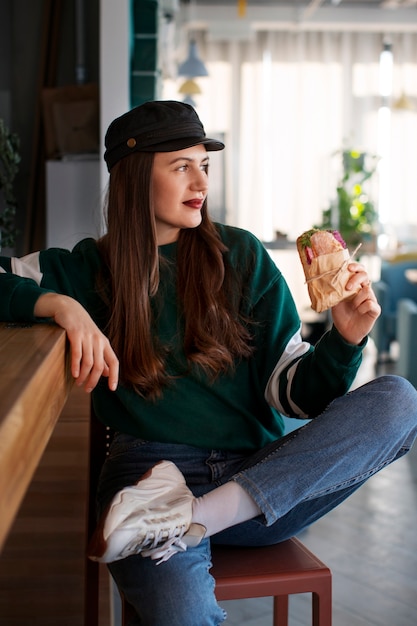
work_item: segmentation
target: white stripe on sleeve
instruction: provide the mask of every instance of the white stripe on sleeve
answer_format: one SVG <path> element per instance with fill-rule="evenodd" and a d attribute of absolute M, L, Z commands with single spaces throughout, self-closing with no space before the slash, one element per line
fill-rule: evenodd
<path fill-rule="evenodd" d="M 307 353 L 310 348 L 310 344 L 302 340 L 300 329 L 290 340 L 275 367 L 268 381 L 265 391 L 265 398 L 269 405 L 275 408 L 281 413 L 285 415 L 287 412 L 282 405 L 279 399 L 279 388 L 280 378 L 283 372 L 288 366 L 292 362 Z M 298 360 L 288 371 L 286 383 L 286 393 L 288 402 L 290 405 L 294 415 L 298 415 L 301 417 L 309 417 L 303 413 L 299 407 L 295 405 L 291 399 L 291 383 L 298 365 Z"/>
<path fill-rule="evenodd" d="M 34 280 L 38 285 L 40 285 L 43 275 L 40 270 L 40 262 L 39 260 L 40 256 L 40 252 L 35 252 L 20 258 L 12 258 L 11 263 L 12 273 L 21 277 L 26 278 L 30 278 Z"/>

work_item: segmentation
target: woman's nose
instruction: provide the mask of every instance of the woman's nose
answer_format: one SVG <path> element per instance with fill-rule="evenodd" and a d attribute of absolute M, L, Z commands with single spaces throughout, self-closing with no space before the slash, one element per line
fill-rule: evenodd
<path fill-rule="evenodd" d="M 194 177 L 193 178 L 192 184 L 192 188 L 200 191 L 204 191 L 207 190 L 208 186 L 208 178 L 206 172 L 202 171 L 198 171 Z"/>

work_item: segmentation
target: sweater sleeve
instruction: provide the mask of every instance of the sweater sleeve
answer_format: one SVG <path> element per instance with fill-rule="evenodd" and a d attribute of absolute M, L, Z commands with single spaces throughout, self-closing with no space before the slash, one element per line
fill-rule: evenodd
<path fill-rule="evenodd" d="M 293 417 L 310 418 L 315 417 L 323 411 L 334 398 L 344 395 L 348 391 L 356 375 L 362 360 L 362 353 L 366 340 L 358 347 L 348 343 L 342 338 L 336 329 L 333 327 L 324 334 L 318 343 L 302 356 L 287 364 L 283 367 L 278 363 L 269 380 L 266 390 L 266 396 L 269 402 L 282 413 Z"/>
<path fill-rule="evenodd" d="M 345 394 L 349 389 L 356 375 L 362 360 L 362 352 L 367 340 L 358 346 L 350 344 L 343 339 L 334 326 L 324 334 L 314 347 L 302 339 L 300 322 L 292 298 L 287 289 L 281 287 L 280 294 L 268 294 L 264 307 L 270 307 L 274 312 L 274 321 L 270 323 L 267 340 L 267 344 L 275 351 L 276 359 L 265 388 L 265 397 L 268 403 L 284 415 L 303 418 L 311 418 L 321 413 L 333 399 Z"/>
<path fill-rule="evenodd" d="M 40 286 L 34 278 L 17 275 L 13 271 L 11 259 L 4 257 L 0 257 L 0 320 L 5 321 L 19 322 L 26 321 L 36 321 L 33 311 L 37 300 L 43 294 L 51 291 Z"/>
<path fill-rule="evenodd" d="M 332 400 L 346 393 L 352 384 L 362 360 L 362 353 L 366 340 L 359 346 L 348 344 L 333 326 L 314 347 L 302 339 L 301 322 L 292 295 L 284 278 L 269 256 L 258 250 L 256 269 L 251 280 L 257 285 L 251 291 L 259 296 L 253 303 L 252 315 L 254 320 L 255 346 L 255 359 L 258 380 L 264 391 L 264 396 L 269 405 L 278 410 L 281 414 L 293 417 L 310 418 L 320 414 Z"/>
<path fill-rule="evenodd" d="M 39 297 L 48 292 L 64 294 L 77 299 L 89 312 L 97 309 L 97 298 L 94 288 L 95 277 L 100 265 L 100 260 L 95 241 L 91 239 L 85 239 L 75 246 L 73 251 L 57 248 L 32 253 L 21 258 L 0 257 L 0 321 L 40 321 L 33 314 L 35 304 Z"/>
<path fill-rule="evenodd" d="M 269 406 L 290 417 L 311 418 L 322 412 L 333 399 L 346 393 L 352 384 L 362 360 L 362 352 L 367 340 L 357 347 L 346 342 L 333 326 L 314 347 L 302 339 L 301 321 L 292 295 L 284 277 L 259 240 L 249 233 L 230 227 L 221 232 L 229 248 L 232 267 L 239 268 L 238 273 L 242 276 L 245 289 L 242 304 L 244 317 L 251 319 L 250 330 L 253 336 L 254 354 L 252 361 L 254 379 Z"/>

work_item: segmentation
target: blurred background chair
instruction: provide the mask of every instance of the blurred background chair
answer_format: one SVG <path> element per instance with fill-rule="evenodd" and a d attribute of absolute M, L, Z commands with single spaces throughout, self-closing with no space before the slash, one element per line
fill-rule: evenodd
<path fill-rule="evenodd" d="M 417 388 L 417 302 L 409 299 L 400 299 L 398 303 L 397 324 L 397 333 L 399 348 L 399 356 L 396 369 L 396 373 L 406 378 Z"/>
<path fill-rule="evenodd" d="M 401 255 L 387 261 L 382 261 L 380 279 L 372 285 L 382 309 L 381 315 L 376 322 L 371 334 L 377 349 L 379 361 L 390 355 L 391 344 L 395 341 L 398 341 L 397 330 L 398 326 L 397 321 L 397 313 L 398 303 L 400 299 L 409 299 L 417 304 L 417 284 L 413 284 L 406 278 L 405 271 L 408 269 L 417 269 L 417 253 Z"/>

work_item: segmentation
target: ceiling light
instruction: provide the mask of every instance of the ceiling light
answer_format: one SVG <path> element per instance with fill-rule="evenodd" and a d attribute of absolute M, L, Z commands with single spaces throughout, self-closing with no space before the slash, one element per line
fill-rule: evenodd
<path fill-rule="evenodd" d="M 403 92 L 399 98 L 393 103 L 393 109 L 396 110 L 405 110 L 414 111 L 415 107 L 412 101 L 408 98 L 404 92 Z"/>
<path fill-rule="evenodd" d="M 198 84 L 192 79 L 189 79 L 183 83 L 180 87 L 178 91 L 183 94 L 192 95 L 201 94 L 201 90 Z"/>
<path fill-rule="evenodd" d="M 178 76 L 184 76 L 192 78 L 199 76 L 208 76 L 208 71 L 205 65 L 198 55 L 196 42 L 192 40 L 189 44 L 189 51 L 187 59 L 179 66 L 178 71 Z"/>

